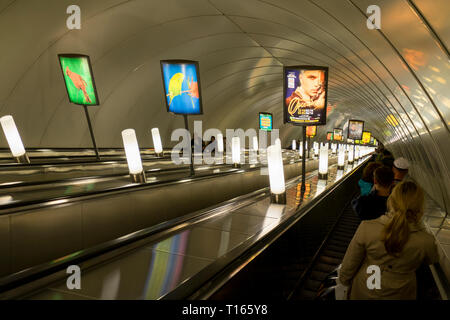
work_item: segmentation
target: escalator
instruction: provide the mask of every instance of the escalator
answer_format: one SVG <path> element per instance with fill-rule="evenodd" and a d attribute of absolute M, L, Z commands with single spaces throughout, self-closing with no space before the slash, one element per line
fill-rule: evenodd
<path fill-rule="evenodd" d="M 321 285 L 330 273 L 338 267 L 341 263 L 347 248 L 355 232 L 359 225 L 360 220 L 352 209 L 350 204 L 344 210 L 329 235 L 316 255 L 308 268 L 300 279 L 296 288 L 288 299 L 293 301 L 300 300 L 309 300 L 317 298 Z"/>

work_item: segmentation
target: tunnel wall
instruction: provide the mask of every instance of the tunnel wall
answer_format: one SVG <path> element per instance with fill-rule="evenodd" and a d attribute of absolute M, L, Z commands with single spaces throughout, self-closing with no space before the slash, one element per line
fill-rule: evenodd
<path fill-rule="evenodd" d="M 450 154 L 449 141 L 450 99 L 448 93 L 450 66 L 450 21 L 447 16 L 450 6 L 447 0 L 355 0 L 341 1 L 319 0 L 189 0 L 167 0 L 164 5 L 157 1 L 140 0 L 62 1 L 47 0 L 31 1 L 8 0 L 0 3 L 0 41 L 4 44 L 0 61 L 0 115 L 13 115 L 26 147 L 91 147 L 89 130 L 81 108 L 68 102 L 57 57 L 58 53 L 76 52 L 90 55 L 101 105 L 89 108 L 99 147 L 122 147 L 120 132 L 127 127 L 135 128 L 140 146 L 151 146 L 150 128 L 159 126 L 164 145 L 170 147 L 176 143 L 170 139 L 173 129 L 184 127 L 182 117 L 166 112 L 159 61 L 163 59 L 189 59 L 199 61 L 204 115 L 190 117 L 191 128 L 194 120 L 203 120 L 203 129 L 256 128 L 258 111 L 272 112 L 274 116 L 274 127 L 279 128 L 283 146 L 288 145 L 290 140 L 302 136 L 298 128 L 283 123 L 282 100 L 282 67 L 288 65 L 314 65 L 329 66 L 328 124 L 319 127 L 317 140 L 324 140 L 327 131 L 337 128 L 347 129 L 347 121 L 352 118 L 364 120 L 366 129 L 393 151 L 396 156 L 404 156 L 412 162 L 411 173 L 430 195 L 448 212 L 450 193 Z M 81 10 L 81 29 L 67 29 L 67 6 L 77 4 Z M 376 4 L 380 9 L 380 29 L 367 28 L 368 7 Z M 6 147 L 6 140 L 1 138 L 0 147 Z"/>

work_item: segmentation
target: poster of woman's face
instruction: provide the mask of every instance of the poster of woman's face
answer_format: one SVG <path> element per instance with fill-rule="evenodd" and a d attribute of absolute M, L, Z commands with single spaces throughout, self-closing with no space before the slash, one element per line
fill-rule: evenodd
<path fill-rule="evenodd" d="M 364 121 L 356 120 L 349 120 L 348 133 L 347 139 L 357 140 L 361 140 L 362 138 L 363 131 L 364 125 Z"/>

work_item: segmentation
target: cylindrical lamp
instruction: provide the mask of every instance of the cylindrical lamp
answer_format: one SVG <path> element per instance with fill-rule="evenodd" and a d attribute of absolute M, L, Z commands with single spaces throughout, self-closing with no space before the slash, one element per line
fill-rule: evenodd
<path fill-rule="evenodd" d="M 145 172 L 144 172 L 140 155 L 140 152 L 136 136 L 134 129 L 127 129 L 122 131 L 122 135 L 124 147 L 127 159 L 127 161 L 132 182 L 139 183 L 145 183 L 146 181 Z"/>
<path fill-rule="evenodd" d="M 292 150 L 296 150 L 296 140 L 292 140 Z"/>
<path fill-rule="evenodd" d="M 353 164 L 354 158 L 354 156 L 353 147 L 351 146 L 348 151 L 348 164 Z"/>
<path fill-rule="evenodd" d="M 7 115 L 0 118 L 0 122 L 12 154 L 15 159 L 18 163 L 31 163 L 27 155 L 21 139 L 13 118 L 11 115 Z"/>
<path fill-rule="evenodd" d="M 161 139 L 160 135 L 159 130 L 158 128 L 151 129 L 153 143 L 155 151 L 157 157 L 163 157 L 163 151 Z"/>
<path fill-rule="evenodd" d="M 259 148 L 258 147 L 258 141 L 257 136 L 253 136 L 253 150 L 257 152 Z"/>
<path fill-rule="evenodd" d="M 273 145 L 267 148 L 267 156 L 269 176 L 270 183 L 271 197 L 271 203 L 286 204 L 286 200 L 285 183 L 282 157 L 281 150 L 277 145 Z"/>
<path fill-rule="evenodd" d="M 301 142 L 299 145 L 299 153 L 300 157 L 303 157 L 303 145 Z"/>
<path fill-rule="evenodd" d="M 328 147 L 322 145 L 320 149 L 319 162 L 319 179 L 327 179 L 328 173 Z"/>
<path fill-rule="evenodd" d="M 233 167 L 238 168 L 240 167 L 240 155 L 241 157 L 240 148 L 240 141 L 239 137 L 233 137 L 232 140 L 232 157 Z"/>
<path fill-rule="evenodd" d="M 355 160 L 359 160 L 360 154 L 360 150 L 359 146 L 356 146 L 355 149 L 355 154 L 354 156 Z"/>
<path fill-rule="evenodd" d="M 313 146 L 314 152 L 314 156 L 317 157 L 319 153 L 319 144 L 316 142 L 314 142 Z"/>
<path fill-rule="evenodd" d="M 218 135 L 217 133 L 217 148 L 219 153 L 223 153 L 224 152 L 223 135 L 219 133 Z"/>
<path fill-rule="evenodd" d="M 221 164 L 223 163 L 224 145 L 223 139 L 223 135 L 219 133 L 216 137 L 217 145 L 216 160 L 216 164 Z"/>
<path fill-rule="evenodd" d="M 281 151 L 281 141 L 278 137 L 275 141 L 275 145 L 277 145 L 280 149 Z"/>
<path fill-rule="evenodd" d="M 338 150 L 338 170 L 342 170 L 344 169 L 345 161 L 345 150 L 344 146 L 341 146 Z"/>
<path fill-rule="evenodd" d="M 332 154 L 336 154 L 337 145 L 334 143 L 332 143 L 331 146 L 332 150 Z"/>

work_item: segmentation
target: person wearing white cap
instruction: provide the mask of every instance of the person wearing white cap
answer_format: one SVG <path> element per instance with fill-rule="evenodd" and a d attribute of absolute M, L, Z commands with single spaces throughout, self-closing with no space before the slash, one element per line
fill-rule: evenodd
<path fill-rule="evenodd" d="M 395 159 L 392 169 L 394 174 L 394 185 L 403 180 L 404 180 L 405 176 L 408 174 L 409 164 L 408 160 L 402 157 Z"/>

